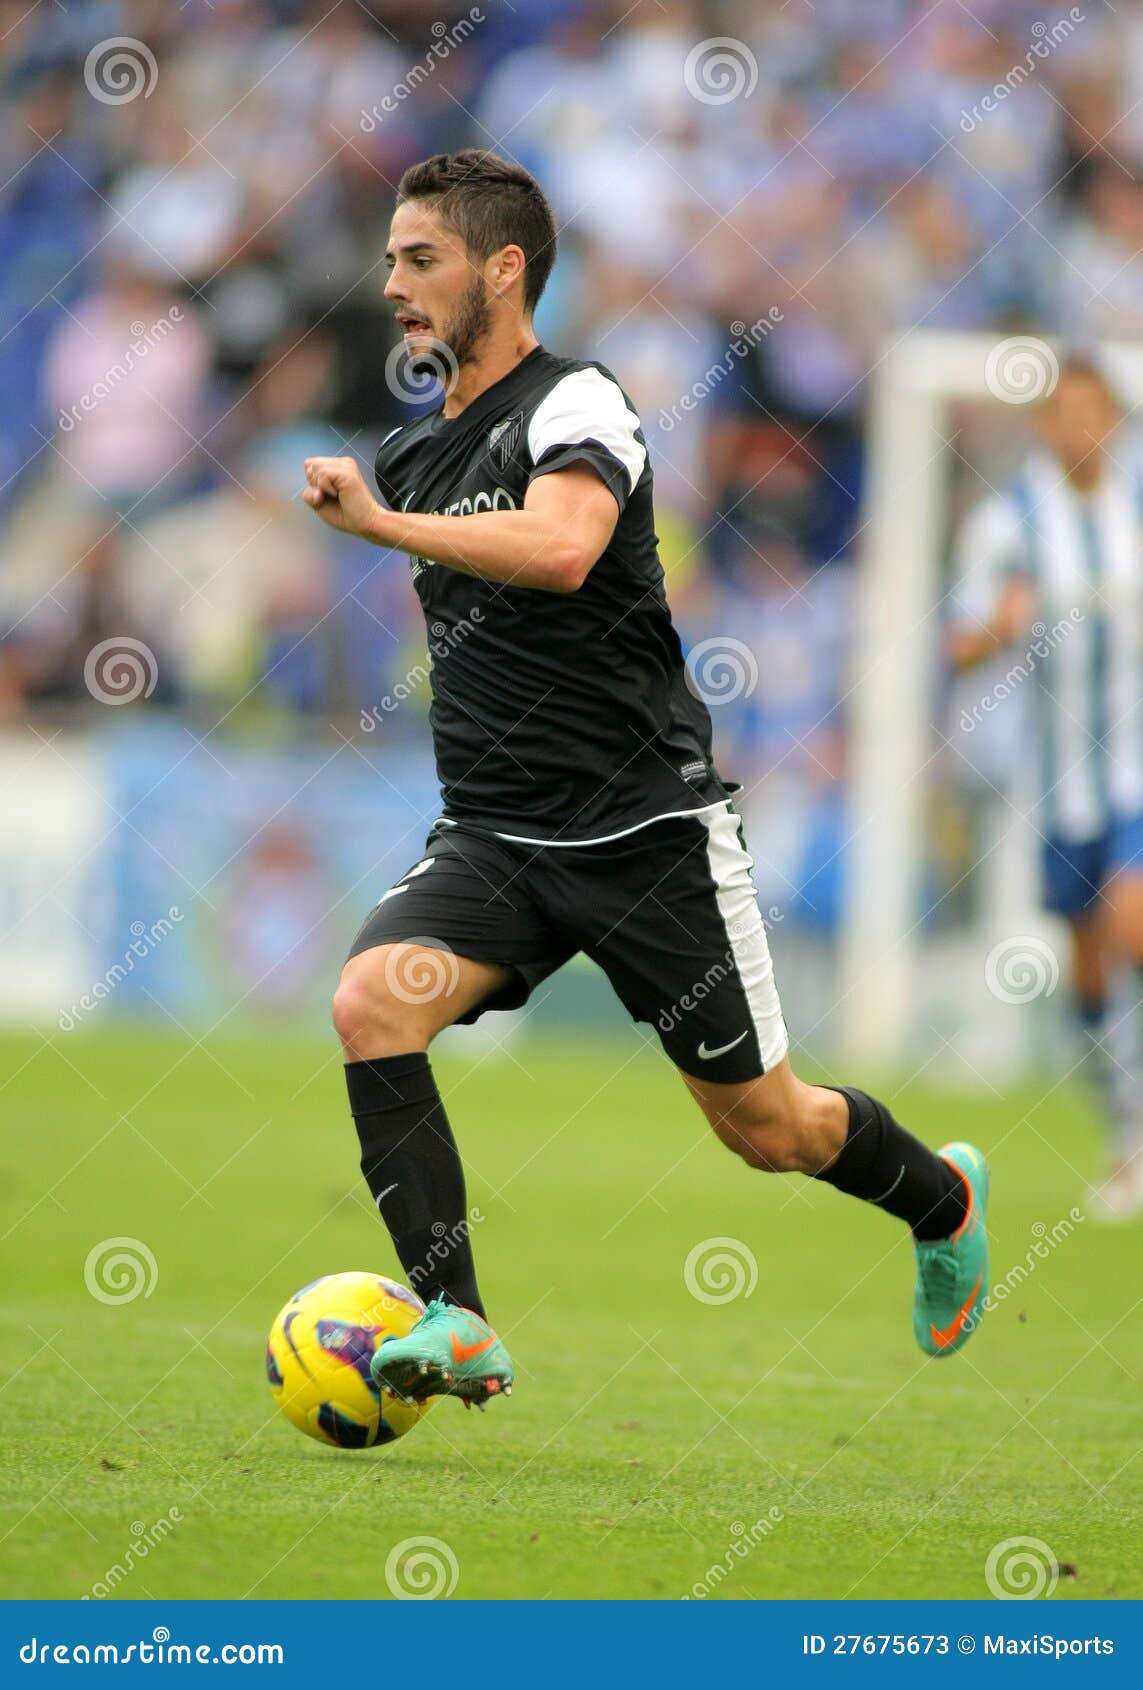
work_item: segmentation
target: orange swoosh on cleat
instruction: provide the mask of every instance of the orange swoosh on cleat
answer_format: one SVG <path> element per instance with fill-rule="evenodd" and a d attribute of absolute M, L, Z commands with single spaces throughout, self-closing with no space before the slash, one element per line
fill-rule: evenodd
<path fill-rule="evenodd" d="M 969 1318 L 972 1306 L 980 1289 L 983 1278 L 982 1270 L 971 1293 L 948 1326 L 940 1331 L 930 1323 L 930 1335 L 937 1347 L 943 1349 L 953 1344 L 964 1328 Z"/>
<path fill-rule="evenodd" d="M 490 1348 L 496 1341 L 496 1335 L 492 1334 L 472 1344 L 463 1344 L 459 1342 L 458 1336 L 454 1331 L 451 1335 L 451 1346 L 453 1359 L 458 1365 Z"/>

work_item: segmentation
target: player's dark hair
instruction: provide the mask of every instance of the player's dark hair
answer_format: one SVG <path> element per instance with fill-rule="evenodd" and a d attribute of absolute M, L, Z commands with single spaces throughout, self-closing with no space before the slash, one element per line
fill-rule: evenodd
<path fill-rule="evenodd" d="M 529 314 L 538 302 L 556 259 L 557 237 L 551 206 L 531 173 L 492 151 L 467 149 L 451 154 L 439 154 L 407 168 L 398 184 L 397 204 L 416 199 L 431 201 L 449 227 L 463 238 L 470 256 L 481 264 L 507 245 L 519 245 L 525 257 L 524 306 Z"/>

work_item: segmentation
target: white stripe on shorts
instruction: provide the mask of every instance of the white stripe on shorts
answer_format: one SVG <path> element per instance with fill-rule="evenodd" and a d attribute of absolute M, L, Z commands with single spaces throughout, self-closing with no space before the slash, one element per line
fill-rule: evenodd
<path fill-rule="evenodd" d="M 789 1041 L 776 986 L 765 927 L 760 912 L 752 876 L 753 860 L 740 841 L 738 815 L 722 806 L 716 813 L 702 813 L 699 818 L 707 829 L 707 857 L 728 944 L 740 978 L 756 1034 L 761 1062 L 767 1072 L 788 1053 Z"/>

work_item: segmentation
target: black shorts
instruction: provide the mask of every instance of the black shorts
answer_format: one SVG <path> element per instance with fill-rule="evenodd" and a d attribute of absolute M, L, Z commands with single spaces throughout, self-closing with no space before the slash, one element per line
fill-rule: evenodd
<path fill-rule="evenodd" d="M 719 1083 L 739 1083 L 759 1076 L 786 1055 L 788 1041 L 739 817 L 728 801 L 681 816 L 651 822 L 607 842 L 553 847 L 512 841 L 457 825 L 436 823 L 422 856 L 375 905 L 353 943 L 351 956 L 380 945 L 413 942 L 459 956 L 508 966 L 514 981 L 458 1020 L 473 1021 L 486 1010 L 521 1006 L 536 986 L 581 950 L 600 966 L 634 1020 L 656 1024 L 667 1056 L 685 1072 Z"/>

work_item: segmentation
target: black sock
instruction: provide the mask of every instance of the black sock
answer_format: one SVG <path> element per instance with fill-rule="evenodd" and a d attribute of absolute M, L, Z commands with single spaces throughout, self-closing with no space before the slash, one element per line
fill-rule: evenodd
<path fill-rule="evenodd" d="M 917 1239 L 929 1242 L 950 1236 L 964 1220 L 967 1208 L 965 1180 L 955 1169 L 901 1127 L 884 1105 L 854 1087 L 833 1087 L 848 1099 L 850 1128 L 843 1148 L 833 1163 L 815 1177 L 848 1194 L 863 1199 L 906 1221 Z"/>
<path fill-rule="evenodd" d="M 426 1302 L 438 1295 L 484 1316 L 476 1280 L 470 1240 L 462 1164 L 426 1054 L 418 1052 L 345 1064 L 349 1100 L 361 1145 L 361 1168 L 413 1289 Z"/>

